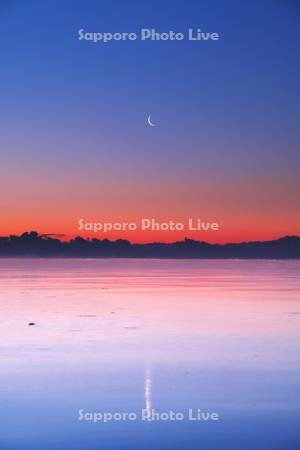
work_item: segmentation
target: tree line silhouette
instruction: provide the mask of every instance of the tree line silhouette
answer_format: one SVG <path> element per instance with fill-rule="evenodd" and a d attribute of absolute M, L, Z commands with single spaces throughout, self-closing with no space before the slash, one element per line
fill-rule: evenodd
<path fill-rule="evenodd" d="M 171 258 L 178 259 L 182 258 L 197 259 L 211 258 L 271 259 L 300 259 L 300 236 L 287 236 L 275 240 L 265 241 L 219 244 L 211 244 L 206 242 L 187 239 L 172 243 L 155 243 L 135 244 L 123 239 L 112 241 L 105 239 L 85 239 L 81 237 L 76 237 L 68 241 L 63 241 L 52 235 L 40 235 L 36 231 L 26 232 L 19 236 L 12 235 L 7 237 L 0 237 L 0 257 L 40 257 L 93 258 Z"/>

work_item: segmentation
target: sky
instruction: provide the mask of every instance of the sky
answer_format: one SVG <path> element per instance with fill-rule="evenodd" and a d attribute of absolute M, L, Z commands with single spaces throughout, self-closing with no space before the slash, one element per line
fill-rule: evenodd
<path fill-rule="evenodd" d="M 236 0 L 174 1 L 114 0 L 108 1 L 84 0 L 4 1 L 0 2 L 1 31 L 0 48 L 1 59 L 0 74 L 0 206 L 1 210 L 0 235 L 17 234 L 34 229 L 40 233 L 63 234 L 67 238 L 80 234 L 91 237 L 126 238 L 134 242 L 172 241 L 186 237 L 216 242 L 271 239 L 286 235 L 300 234 L 299 120 L 300 114 L 300 40 L 299 33 L 300 5 L 294 0 L 256 0 L 244 2 Z M 144 232 L 78 233 L 78 219 L 88 222 L 139 222 L 141 218 L 154 218 L 159 222 L 172 220 L 185 223 L 189 217 L 220 225 L 219 231 Z M 185 33 L 190 28 L 220 33 L 220 40 L 207 42 L 177 41 L 123 41 L 104 44 L 78 40 L 78 29 L 95 32 L 138 32 L 142 28 L 153 28 L 162 32 L 173 30 Z M 156 126 L 150 127 L 146 120 L 150 114 Z"/>

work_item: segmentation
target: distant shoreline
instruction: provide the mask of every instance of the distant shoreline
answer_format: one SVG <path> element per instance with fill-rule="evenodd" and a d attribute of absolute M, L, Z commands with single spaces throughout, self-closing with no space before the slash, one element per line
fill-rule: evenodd
<path fill-rule="evenodd" d="M 188 239 L 171 243 L 161 243 L 157 242 L 140 244 L 135 244 L 128 241 L 119 239 L 113 242 L 107 239 L 86 239 L 78 237 L 66 242 L 50 236 L 44 235 L 33 232 L 26 232 L 19 236 L 0 237 L 0 258 L 47 258 L 52 259 L 56 258 L 77 259 L 82 258 L 103 259 L 107 258 L 122 259 L 211 259 L 272 259 L 277 260 L 300 259 L 300 236 L 286 236 L 275 240 L 219 244 L 212 244 L 205 242 Z"/>

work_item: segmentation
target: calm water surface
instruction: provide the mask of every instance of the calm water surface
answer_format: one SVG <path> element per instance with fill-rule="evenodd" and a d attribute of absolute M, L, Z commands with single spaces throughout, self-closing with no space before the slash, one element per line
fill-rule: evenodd
<path fill-rule="evenodd" d="M 183 261 L 131 260 L 1 260 L 0 264 L 0 355 L 1 361 L 0 384 L 0 450 L 115 450 L 119 449 L 252 450 L 300 450 L 299 420 L 300 416 L 300 261 Z M 103 423 L 78 420 L 81 408 L 85 412 L 135 412 L 138 420 Z M 186 418 L 181 421 L 142 421 L 139 417 L 142 409 L 164 412 L 175 411 L 183 413 Z M 188 408 L 219 413 L 219 421 L 187 421 Z"/>

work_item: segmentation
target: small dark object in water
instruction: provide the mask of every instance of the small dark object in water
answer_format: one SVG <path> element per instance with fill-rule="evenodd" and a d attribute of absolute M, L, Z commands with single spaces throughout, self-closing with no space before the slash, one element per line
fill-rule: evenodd
<path fill-rule="evenodd" d="M 29 324 L 28 322 L 28 326 L 34 326 L 36 324 L 34 322 L 30 322 Z"/>

